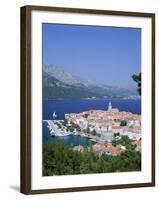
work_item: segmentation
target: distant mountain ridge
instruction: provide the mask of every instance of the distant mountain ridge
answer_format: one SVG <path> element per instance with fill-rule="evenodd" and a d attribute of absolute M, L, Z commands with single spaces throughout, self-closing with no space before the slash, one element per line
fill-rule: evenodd
<path fill-rule="evenodd" d="M 56 79 L 57 79 L 62 82 L 66 84 L 73 85 L 79 85 L 79 86 L 83 85 L 87 87 L 88 86 L 94 86 L 96 83 L 91 80 L 86 80 L 78 77 L 74 75 L 73 75 L 60 67 L 56 67 L 52 65 L 50 65 L 44 64 L 43 67 L 43 71 L 47 73 L 51 76 L 56 77 Z"/>
<path fill-rule="evenodd" d="M 43 64 L 43 98 L 46 99 L 54 99 L 75 98 L 125 98 L 129 96 L 137 96 L 137 91 L 134 89 L 125 89 L 117 87 L 112 86 L 108 86 L 97 83 L 95 81 L 83 79 L 74 75 L 59 67 L 57 67 L 53 65 Z"/>

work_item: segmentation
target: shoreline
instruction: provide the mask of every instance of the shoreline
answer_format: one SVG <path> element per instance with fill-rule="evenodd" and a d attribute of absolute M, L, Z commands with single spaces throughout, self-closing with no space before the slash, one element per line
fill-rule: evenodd
<path fill-rule="evenodd" d="M 59 100 L 141 100 L 141 97 L 134 98 L 130 98 L 122 97 L 124 98 L 115 97 L 117 98 L 114 97 L 112 98 L 60 98 L 48 99 L 44 99 L 41 101 L 52 101 L 56 100 L 54 101 Z"/>
<path fill-rule="evenodd" d="M 90 136 L 92 135 L 81 132 L 75 132 L 77 133 L 69 132 L 60 132 L 59 134 L 60 129 L 58 129 L 54 126 L 54 122 L 53 121 L 55 120 L 44 120 L 42 121 L 47 123 L 47 128 L 48 128 L 50 132 L 49 134 L 52 136 L 63 137 L 71 135 L 75 136 L 79 136 L 82 137 L 87 138 L 94 142 L 98 142 L 96 138 L 94 137 L 96 136 Z M 63 120 L 58 120 L 61 121 Z"/>

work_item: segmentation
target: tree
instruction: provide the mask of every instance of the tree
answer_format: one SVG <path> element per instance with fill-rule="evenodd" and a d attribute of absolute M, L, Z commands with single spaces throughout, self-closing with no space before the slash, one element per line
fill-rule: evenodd
<path fill-rule="evenodd" d="M 79 133 L 81 130 L 80 126 L 77 126 L 76 129 Z"/>
<path fill-rule="evenodd" d="M 111 143 L 112 143 L 113 146 L 116 146 L 118 143 L 116 139 L 113 139 Z"/>
<path fill-rule="evenodd" d="M 94 130 L 90 133 L 92 133 L 92 135 L 96 135 L 97 134 L 96 130 Z"/>
<path fill-rule="evenodd" d="M 90 133 L 90 128 L 88 126 L 86 132 L 89 133 Z"/>
<path fill-rule="evenodd" d="M 88 118 L 89 114 L 87 113 L 83 115 L 83 117 Z"/>
<path fill-rule="evenodd" d="M 141 94 L 141 73 L 137 74 L 139 75 L 134 74 L 132 75 L 132 79 L 136 82 L 138 87 L 137 90 L 140 96 Z"/>
<path fill-rule="evenodd" d="M 120 124 L 120 126 L 126 126 L 127 125 L 127 121 L 126 120 L 122 120 Z"/>
<path fill-rule="evenodd" d="M 59 141 L 54 141 L 44 142 L 43 147 L 43 175 L 46 176 L 60 175 L 79 174 L 101 173 L 112 172 L 137 171 L 141 170 L 141 152 L 135 151 L 135 147 L 130 143 L 132 142 L 127 136 L 123 136 L 120 140 L 116 141 L 116 144 L 121 144 L 125 146 L 126 146 L 126 151 L 117 156 L 102 155 L 101 157 L 97 156 L 92 150 L 86 150 L 83 152 L 74 151 L 72 148 Z"/>
<path fill-rule="evenodd" d="M 62 120 L 62 125 L 65 126 L 67 126 L 68 122 L 65 118 L 63 122 Z"/>

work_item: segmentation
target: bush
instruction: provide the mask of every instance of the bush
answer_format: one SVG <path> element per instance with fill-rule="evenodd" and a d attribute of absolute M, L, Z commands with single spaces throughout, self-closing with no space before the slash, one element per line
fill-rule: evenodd
<path fill-rule="evenodd" d="M 127 126 L 127 121 L 126 120 L 122 120 L 120 124 L 120 126 Z"/>
<path fill-rule="evenodd" d="M 80 174 L 99 173 L 114 172 L 133 171 L 137 171 L 141 170 L 141 154 L 140 152 L 136 152 L 133 146 L 131 146 L 131 142 L 127 144 L 127 151 L 118 156 L 113 156 L 103 155 L 99 158 L 92 150 L 88 151 L 86 150 L 83 152 L 74 151 L 73 149 L 65 145 L 61 142 L 57 141 L 50 141 L 43 144 L 43 175 L 45 176 L 62 175 Z M 127 139 L 128 138 L 124 138 L 121 142 L 125 143 Z"/>

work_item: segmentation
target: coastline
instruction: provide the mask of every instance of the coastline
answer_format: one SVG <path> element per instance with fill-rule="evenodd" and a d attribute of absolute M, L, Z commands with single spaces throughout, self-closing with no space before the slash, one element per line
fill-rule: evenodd
<path fill-rule="evenodd" d="M 81 151 L 81 149 L 89 147 L 94 148 L 94 152 L 100 156 L 104 154 L 110 155 L 110 151 L 114 151 L 121 152 L 121 146 L 118 150 L 113 145 L 121 141 L 124 136 L 129 143 L 138 141 L 137 150 L 141 151 L 141 133 L 142 132 L 135 133 L 133 127 L 138 126 L 141 132 L 141 113 L 140 114 L 141 105 L 141 100 L 139 99 L 134 100 L 130 99 L 103 99 L 99 100 L 95 99 L 91 99 L 83 100 L 84 99 L 71 100 L 65 99 L 67 100 L 44 100 L 43 103 L 45 113 L 43 113 L 44 122 L 43 137 L 43 141 L 47 141 L 52 140 L 57 141 L 61 141 L 68 146 L 72 148 L 76 147 L 76 151 Z M 121 125 L 126 120 L 126 125 Z M 124 147 L 121 142 L 122 148 L 125 148 L 125 144 Z M 129 120 L 130 117 L 134 120 Z"/>
<path fill-rule="evenodd" d="M 62 137 L 70 135 L 77 135 L 82 137 L 86 137 L 93 141 L 100 143 L 110 142 L 114 139 L 120 139 L 122 135 L 123 136 L 125 135 L 129 137 L 129 139 L 135 140 L 139 140 L 141 137 L 141 117 L 140 115 L 129 112 L 122 111 L 120 112 L 118 108 L 112 108 L 111 102 L 109 102 L 107 110 L 90 110 L 79 113 L 72 113 L 66 114 L 65 112 L 64 119 L 65 120 L 54 120 L 56 119 L 48 120 L 44 120 L 42 121 L 47 122 L 47 126 L 50 132 L 51 137 L 52 136 L 58 136 Z M 56 118 L 57 116 L 54 111 L 54 117 Z"/>
<path fill-rule="evenodd" d="M 54 136 L 63 137 L 71 135 L 84 137 L 88 138 L 92 141 L 97 142 L 97 141 L 96 137 L 90 135 L 90 134 L 79 132 L 74 132 L 76 133 L 72 132 L 61 132 L 60 129 L 58 131 L 57 129 L 54 125 L 53 120 L 43 120 L 43 122 L 47 122 L 47 128 L 49 129 L 51 137 L 52 136 Z M 62 121 L 64 120 L 59 120 Z"/>

